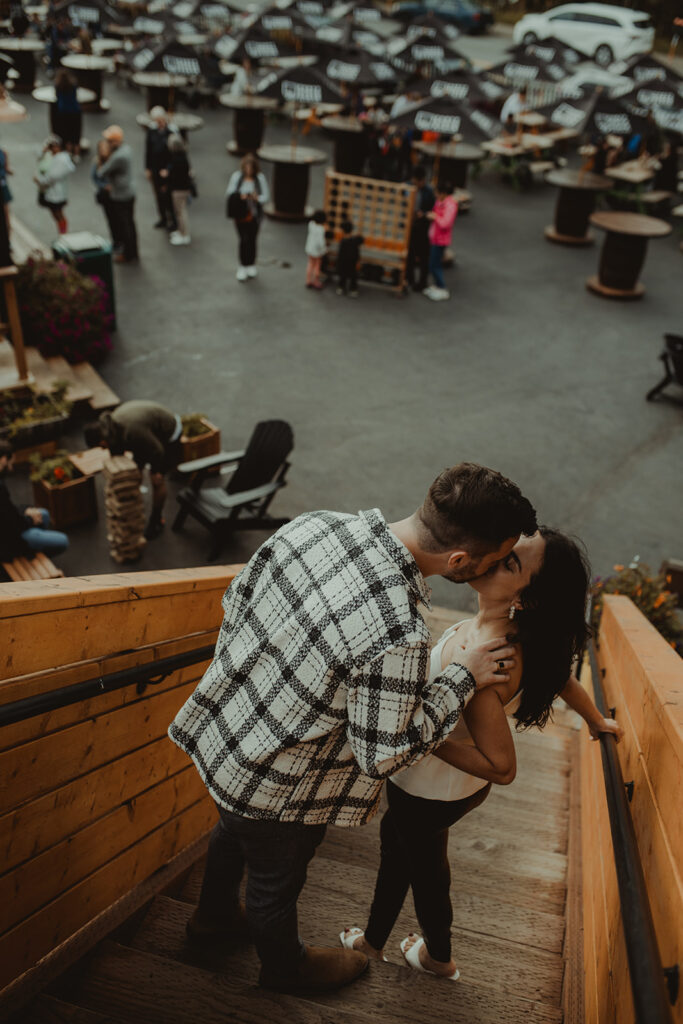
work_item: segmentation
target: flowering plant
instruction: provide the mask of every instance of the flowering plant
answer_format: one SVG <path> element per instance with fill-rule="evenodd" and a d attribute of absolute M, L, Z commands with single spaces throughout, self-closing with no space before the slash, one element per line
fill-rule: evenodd
<path fill-rule="evenodd" d="M 597 576 L 593 586 L 592 623 L 594 630 L 598 630 L 603 607 L 603 598 L 605 594 L 618 594 L 627 596 L 671 645 L 681 653 L 683 649 L 683 633 L 677 617 L 677 595 L 667 590 L 668 579 L 664 573 L 654 574 L 645 563 L 641 563 L 636 555 L 628 566 L 614 565 L 615 575 L 603 579 Z"/>
<path fill-rule="evenodd" d="M 16 437 L 22 429 L 34 424 L 69 415 L 73 404 L 65 397 L 70 383 L 58 380 L 54 382 L 50 392 L 39 392 L 32 387 L 21 395 L 11 391 L 0 392 L 0 436 Z"/>
<path fill-rule="evenodd" d="M 97 362 L 112 348 L 109 330 L 113 319 L 107 310 L 107 289 L 102 279 L 82 275 L 73 264 L 45 259 L 30 258 L 19 270 L 16 280 L 16 286 L 22 326 L 27 344 L 36 346 L 44 357 L 62 355 L 70 364 L 85 361 Z"/>
<path fill-rule="evenodd" d="M 203 413 L 193 413 L 181 416 L 182 428 L 182 436 L 188 439 L 201 436 L 210 432 L 211 428 L 206 421 Z"/>
<path fill-rule="evenodd" d="M 31 466 L 30 477 L 32 481 L 41 481 L 52 486 L 58 486 L 81 475 L 72 462 L 67 451 L 59 449 L 53 456 L 44 457 L 37 453 L 31 456 L 29 460 Z"/>

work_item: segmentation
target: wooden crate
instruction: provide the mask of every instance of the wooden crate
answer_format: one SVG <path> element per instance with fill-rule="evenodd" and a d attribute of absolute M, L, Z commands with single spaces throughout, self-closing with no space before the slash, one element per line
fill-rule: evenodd
<path fill-rule="evenodd" d="M 182 450 L 181 463 L 218 454 L 221 449 L 220 429 L 202 416 L 202 421 L 209 429 L 208 433 L 190 438 L 182 435 L 180 439 Z"/>
<path fill-rule="evenodd" d="M 97 502 L 94 476 L 80 475 L 59 485 L 53 485 L 43 480 L 33 481 L 33 495 L 36 506 L 47 509 L 54 527 L 61 530 L 89 521 L 97 517 Z"/>
<path fill-rule="evenodd" d="M 414 205 L 415 189 L 411 185 L 344 174 L 329 170 L 326 175 L 324 208 L 327 216 L 327 230 L 333 233 L 328 252 L 328 271 L 333 269 L 339 242 L 342 236 L 341 223 L 346 220 L 352 221 L 354 233 L 364 237 L 360 260 L 361 268 L 359 278 L 372 283 L 387 285 L 399 293 L 403 293 L 405 284 L 405 271 Z"/>

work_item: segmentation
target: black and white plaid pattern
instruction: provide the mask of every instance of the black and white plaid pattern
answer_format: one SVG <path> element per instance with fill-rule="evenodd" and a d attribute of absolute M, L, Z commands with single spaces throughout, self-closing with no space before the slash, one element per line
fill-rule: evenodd
<path fill-rule="evenodd" d="M 376 811 L 383 779 L 434 749 L 454 727 L 475 682 L 462 666 L 450 665 L 434 682 L 429 682 L 430 635 L 417 604 L 429 604 L 430 592 L 410 553 L 391 532 L 378 509 L 353 515 L 323 511 L 303 515 L 278 531 L 254 555 L 223 596 L 224 615 L 213 662 L 169 729 L 169 736 L 192 757 L 211 794 L 220 805 L 243 816 L 315 824 L 361 825 Z"/>

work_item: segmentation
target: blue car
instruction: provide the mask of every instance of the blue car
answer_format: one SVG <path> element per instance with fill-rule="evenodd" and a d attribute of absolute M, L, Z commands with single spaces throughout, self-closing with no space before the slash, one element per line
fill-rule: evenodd
<path fill-rule="evenodd" d="M 456 27 L 462 32 L 470 34 L 482 34 L 493 24 L 494 19 L 491 10 L 482 7 L 470 0 L 398 0 L 390 9 L 390 17 L 403 21 L 408 21 L 431 13 L 443 21 Z"/>

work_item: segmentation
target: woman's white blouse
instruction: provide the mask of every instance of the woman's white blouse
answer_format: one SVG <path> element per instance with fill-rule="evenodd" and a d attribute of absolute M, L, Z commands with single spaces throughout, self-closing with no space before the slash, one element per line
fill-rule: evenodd
<path fill-rule="evenodd" d="M 391 777 L 391 782 L 409 794 L 431 800 L 450 801 L 460 800 L 472 795 L 487 784 L 486 780 L 468 774 L 450 765 L 433 755 L 427 755 L 416 763 L 408 767 Z M 461 623 L 456 623 L 446 631 L 431 651 L 430 681 L 442 673 L 442 650 L 446 641 Z M 475 745 L 472 739 L 462 716 L 450 735 L 454 738 Z M 520 691 L 505 706 L 506 715 L 511 716 L 517 711 L 521 698 Z"/>

